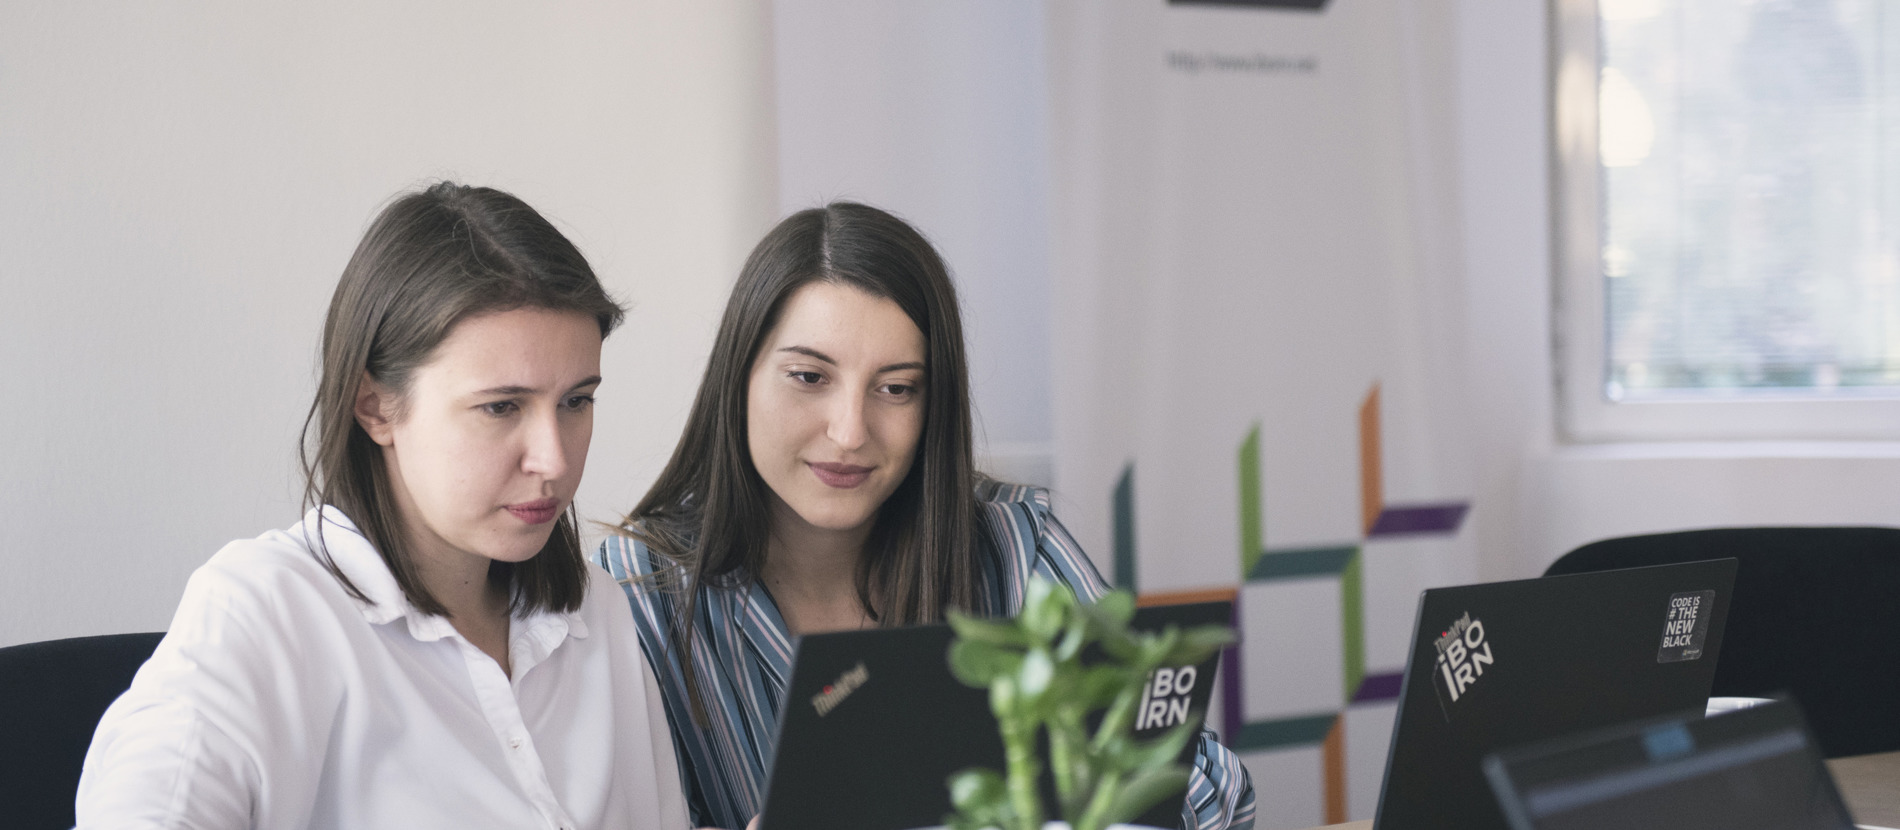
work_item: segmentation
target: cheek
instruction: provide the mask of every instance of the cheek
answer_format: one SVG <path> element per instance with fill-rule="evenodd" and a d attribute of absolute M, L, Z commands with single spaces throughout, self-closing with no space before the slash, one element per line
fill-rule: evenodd
<path fill-rule="evenodd" d="M 914 461 L 917 449 L 920 443 L 923 426 L 923 408 L 919 406 L 910 406 L 895 411 L 885 424 L 884 441 L 892 453 L 906 459 L 906 466 Z"/>
<path fill-rule="evenodd" d="M 769 466 L 785 449 L 796 413 L 780 395 L 776 395 L 770 385 L 754 382 L 748 390 L 747 413 L 747 434 L 748 448 L 756 466 Z"/>
<path fill-rule="evenodd" d="M 449 419 L 434 418 L 418 414 L 406 419 L 392 431 L 393 462 L 400 467 L 400 473 L 412 498 L 422 505 L 441 505 L 460 501 L 459 494 L 470 486 L 470 479 L 491 468 L 493 461 L 478 453 L 480 441 Z"/>
<path fill-rule="evenodd" d="M 563 449 L 570 472 L 569 479 L 577 482 L 584 467 L 591 442 L 593 428 L 592 409 L 578 416 L 576 425 L 564 431 Z"/>

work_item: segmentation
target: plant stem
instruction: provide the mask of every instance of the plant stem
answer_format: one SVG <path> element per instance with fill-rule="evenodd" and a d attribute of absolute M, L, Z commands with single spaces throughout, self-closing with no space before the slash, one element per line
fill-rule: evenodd
<path fill-rule="evenodd" d="M 1009 800 L 1016 820 L 1014 830 L 1040 830 L 1043 820 L 1037 784 L 1042 767 L 1035 755 L 1037 725 L 1032 719 L 1025 727 L 1007 720 L 1004 733 L 1007 765 L 1007 784 Z"/>
<path fill-rule="evenodd" d="M 1086 811 L 1074 823 L 1071 830 L 1102 830 L 1106 822 L 1106 813 L 1110 810 L 1117 795 L 1122 777 L 1122 773 L 1107 773 L 1101 778 Z"/>
<path fill-rule="evenodd" d="M 1085 738 L 1081 712 L 1071 707 L 1066 707 L 1049 722 L 1050 753 L 1056 784 L 1061 815 L 1064 819 L 1073 820 L 1079 811 L 1079 799 L 1090 791 L 1091 779 L 1089 765 L 1085 763 Z"/>

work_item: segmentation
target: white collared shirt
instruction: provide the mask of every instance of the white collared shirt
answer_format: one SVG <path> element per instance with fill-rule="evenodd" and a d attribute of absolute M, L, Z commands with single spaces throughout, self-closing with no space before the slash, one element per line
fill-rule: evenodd
<path fill-rule="evenodd" d="M 510 675 L 441 618 L 411 607 L 379 554 L 336 508 L 323 508 L 323 541 L 337 566 L 371 602 L 353 599 L 315 557 L 317 510 L 296 527 L 229 544 L 192 575 L 170 629 L 154 654 L 101 720 L 84 764 L 76 805 L 79 828 L 537 828 L 579 830 L 688 826 L 670 734 L 654 680 L 642 656 L 627 604 L 611 578 L 590 564 L 587 597 L 576 613 L 530 613 L 510 621 Z"/>

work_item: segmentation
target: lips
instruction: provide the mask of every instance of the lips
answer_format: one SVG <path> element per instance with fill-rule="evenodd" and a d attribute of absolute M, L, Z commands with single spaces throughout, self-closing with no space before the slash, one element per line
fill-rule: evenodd
<path fill-rule="evenodd" d="M 841 489 L 852 489 L 863 483 L 876 468 L 870 467 L 844 464 L 808 462 L 808 465 L 818 479 L 829 487 Z"/>
<path fill-rule="evenodd" d="M 531 525 L 543 524 L 554 520 L 559 514 L 559 500 L 552 498 L 538 500 L 510 505 L 506 507 L 509 512 L 524 522 Z"/>

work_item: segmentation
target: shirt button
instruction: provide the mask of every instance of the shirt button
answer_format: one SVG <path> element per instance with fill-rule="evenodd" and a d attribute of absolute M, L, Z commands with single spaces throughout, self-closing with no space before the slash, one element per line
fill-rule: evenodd
<path fill-rule="evenodd" d="M 521 739 L 515 739 L 510 741 L 510 747 L 514 749 L 519 749 L 521 744 Z"/>

